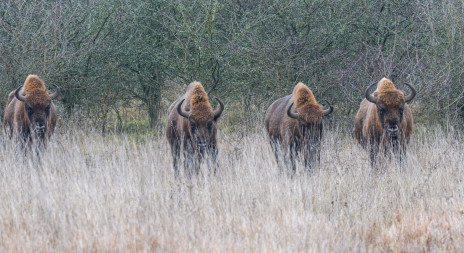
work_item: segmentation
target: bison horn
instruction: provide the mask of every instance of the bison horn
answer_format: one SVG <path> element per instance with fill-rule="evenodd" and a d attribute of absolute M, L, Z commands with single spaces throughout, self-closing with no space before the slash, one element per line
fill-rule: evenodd
<path fill-rule="evenodd" d="M 291 118 L 298 119 L 299 117 L 298 113 L 291 112 L 293 111 L 291 110 L 294 103 L 292 102 L 290 106 L 288 107 L 287 111 L 287 115 Z"/>
<path fill-rule="evenodd" d="M 56 91 L 54 93 L 50 94 L 50 96 L 51 100 L 52 100 L 58 97 L 60 93 L 60 89 L 56 84 L 52 84 L 56 89 Z"/>
<path fill-rule="evenodd" d="M 20 95 L 20 91 L 23 86 L 22 85 L 18 87 L 15 91 L 15 97 L 20 101 L 24 102 L 26 101 L 26 97 L 21 94 Z"/>
<path fill-rule="evenodd" d="M 179 103 L 177 107 L 177 111 L 179 114 L 180 115 L 186 118 L 188 118 L 192 115 L 190 114 L 192 113 L 188 112 L 182 110 L 182 105 L 185 100 L 186 99 L 182 99 L 180 103 Z"/>
<path fill-rule="evenodd" d="M 404 98 L 406 103 L 410 102 L 415 96 L 416 95 L 416 91 L 409 83 L 405 82 L 404 84 L 408 86 L 411 91 L 411 93 Z"/>
<path fill-rule="evenodd" d="M 214 120 L 217 120 L 221 115 L 223 111 L 225 106 L 224 105 L 224 104 L 220 99 L 216 97 L 215 99 L 218 101 L 219 105 L 220 106 L 216 109 L 215 109 L 213 113 L 214 113 Z"/>
<path fill-rule="evenodd" d="M 368 101 L 376 104 L 378 101 L 378 99 L 371 94 L 370 91 L 370 90 L 375 83 L 376 82 L 374 82 L 370 84 L 365 91 L 365 97 Z"/>
<path fill-rule="evenodd" d="M 324 110 L 323 111 L 323 115 L 326 116 L 333 112 L 333 107 L 329 101 L 325 100 L 324 100 L 329 106 L 329 108 Z"/>

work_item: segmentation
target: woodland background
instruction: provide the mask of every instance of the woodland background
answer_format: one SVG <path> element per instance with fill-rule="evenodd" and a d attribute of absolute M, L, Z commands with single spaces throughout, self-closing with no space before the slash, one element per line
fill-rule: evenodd
<path fill-rule="evenodd" d="M 2 0 L 0 4 L 0 117 L 3 112 L 8 93 L 23 83 L 28 74 L 39 74 L 50 88 L 53 82 L 62 87 L 62 94 L 56 102 L 60 124 L 41 157 L 22 156 L 15 141 L 4 141 L 0 133 L 0 252 L 410 252 L 460 252 L 464 247 L 464 0 L 365 1 L 361 0 L 288 1 L 96 0 Z M 298 80 L 304 82 L 313 90 L 318 101 L 330 100 L 336 109 L 325 121 L 327 127 L 322 141 L 321 164 L 310 174 L 298 162 L 295 176 L 286 175 L 277 165 L 263 127 L 264 110 L 277 98 L 289 94 Z M 371 170 L 368 153 L 350 136 L 354 117 L 367 85 L 388 76 L 402 89 L 405 80 L 415 86 L 418 94 L 411 104 L 415 125 L 404 166 L 391 161 L 384 164 L 385 172 Z M 224 101 L 226 108 L 218 124 L 219 170 L 214 176 L 204 165 L 197 177 L 175 176 L 163 130 L 169 106 L 194 79 L 203 83 L 214 107 L 216 95 Z"/>
<path fill-rule="evenodd" d="M 391 79 L 402 89 L 405 81 L 414 85 L 419 93 L 411 105 L 417 124 L 452 124 L 462 129 L 464 122 L 464 0 L 376 1 L 332 0 L 258 1 L 236 0 L 232 1 L 150 0 L 133 1 L 129 0 L 45 1 L 4 0 L 0 2 L 0 95 L 0 115 L 5 107 L 7 93 L 23 83 L 27 74 L 39 74 L 47 84 L 56 83 L 62 88 L 62 95 L 57 102 L 61 123 L 91 127 L 103 132 L 163 129 L 168 105 L 184 92 L 186 86 L 193 80 L 201 81 L 211 97 L 218 96 L 225 102 L 227 108 L 221 122 L 232 130 L 243 131 L 261 125 L 266 108 L 277 98 L 291 93 L 293 86 L 301 80 L 314 91 L 317 100 L 329 99 L 336 109 L 329 119 L 350 132 L 353 118 L 367 85 L 385 76 Z"/>

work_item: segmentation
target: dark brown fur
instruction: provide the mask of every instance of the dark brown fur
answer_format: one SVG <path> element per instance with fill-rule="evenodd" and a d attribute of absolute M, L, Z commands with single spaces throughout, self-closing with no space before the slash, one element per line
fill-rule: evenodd
<path fill-rule="evenodd" d="M 389 150 L 393 151 L 394 154 L 398 154 L 400 161 L 405 154 L 407 145 L 412 134 L 413 124 L 413 117 L 409 107 L 405 100 L 405 97 L 402 91 L 397 89 L 389 79 L 383 78 L 377 85 L 377 90 L 371 95 L 379 100 L 376 104 L 369 101 L 365 98 L 361 103 L 354 122 L 354 136 L 363 147 L 369 148 L 370 154 L 370 161 L 373 166 L 376 161 L 378 153 L 390 154 Z M 398 129 L 392 132 L 391 129 Z"/>
<path fill-rule="evenodd" d="M 173 159 L 173 167 L 177 173 L 181 150 L 183 152 L 185 167 L 190 175 L 192 167 L 198 174 L 201 160 L 208 155 L 208 162 L 212 162 L 215 169 L 217 168 L 217 156 L 218 152 L 216 135 L 217 133 L 217 122 L 224 108 L 222 102 L 220 102 L 220 108 L 213 110 L 208 100 L 208 96 L 200 82 L 192 82 L 188 87 L 186 93 L 171 104 L 168 110 L 168 117 L 166 127 L 166 133 L 167 139 L 170 145 Z M 185 117 L 179 114 L 177 109 L 181 102 L 181 110 L 191 115 L 189 117 Z"/>
<path fill-rule="evenodd" d="M 25 98 L 24 102 L 19 100 L 15 95 L 15 91 L 13 91 L 9 94 L 3 122 L 5 132 L 11 137 L 16 136 L 24 143 L 30 145 L 37 141 L 40 144 L 45 144 L 46 140 L 51 136 L 55 128 L 57 116 L 56 109 L 52 101 L 52 98 L 46 90 L 44 83 L 37 75 L 29 75 L 21 89 L 19 90 L 19 94 Z M 26 107 L 27 107 L 30 112 L 28 114 Z"/>
<path fill-rule="evenodd" d="M 309 169 L 313 163 L 318 163 L 320 159 L 320 145 L 323 134 L 323 116 L 332 112 L 333 108 L 323 111 L 323 107 L 317 103 L 312 92 L 307 86 L 302 83 L 298 83 L 294 89 L 293 94 L 286 96 L 275 101 L 267 110 L 265 120 L 265 126 L 270 138 L 271 144 L 278 163 L 282 154 L 286 163 L 290 163 L 291 167 L 295 170 L 295 158 L 302 152 L 304 152 L 304 160 L 305 166 Z M 292 118 L 287 114 L 288 108 L 293 104 L 292 111 L 298 113 L 298 119 Z"/>

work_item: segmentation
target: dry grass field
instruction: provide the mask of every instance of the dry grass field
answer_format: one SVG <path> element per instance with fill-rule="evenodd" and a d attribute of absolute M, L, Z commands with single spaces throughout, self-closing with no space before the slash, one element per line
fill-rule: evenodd
<path fill-rule="evenodd" d="M 39 163 L 33 159 L 23 159 L 9 142 L 0 147 L 0 252 L 78 251 L 83 252 L 153 252 L 424 252 L 456 252 L 464 249 L 464 136 L 457 131 L 437 127 L 416 131 L 408 152 L 407 164 L 401 169 L 393 163 L 387 164 L 385 173 L 373 172 L 369 165 L 367 152 L 361 149 L 350 136 L 328 131 L 324 140 L 321 166 L 310 175 L 298 171 L 294 177 L 280 174 L 264 133 L 259 131 L 242 138 L 237 134 L 219 133 L 220 147 L 220 173 L 211 176 L 203 165 L 202 174 L 189 180 L 183 176 L 176 178 L 170 167 L 171 158 L 163 135 L 148 137 L 142 140 L 123 135 L 102 135 L 77 130 L 55 135 Z"/>

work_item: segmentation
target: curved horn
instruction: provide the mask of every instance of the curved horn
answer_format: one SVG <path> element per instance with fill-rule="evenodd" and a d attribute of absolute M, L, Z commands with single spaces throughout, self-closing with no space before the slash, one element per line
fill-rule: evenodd
<path fill-rule="evenodd" d="M 191 114 L 190 112 L 186 112 L 182 110 L 182 105 L 185 99 L 182 99 L 180 103 L 179 103 L 177 107 L 177 111 L 179 114 L 180 115 L 186 118 L 188 118 L 192 115 Z"/>
<path fill-rule="evenodd" d="M 52 100 L 58 97 L 60 93 L 60 89 L 59 86 L 55 85 L 57 84 L 51 84 L 55 87 L 56 91 L 54 93 L 50 94 L 50 96 L 51 100 Z"/>
<path fill-rule="evenodd" d="M 22 95 L 19 93 L 20 91 L 23 86 L 21 84 L 15 91 L 15 97 L 20 101 L 24 102 L 26 101 L 26 97 Z"/>
<path fill-rule="evenodd" d="M 333 107 L 329 101 L 325 100 L 324 100 L 329 106 L 329 108 L 324 110 L 323 111 L 323 115 L 326 116 L 333 112 Z"/>
<path fill-rule="evenodd" d="M 217 120 L 221 115 L 225 107 L 223 102 L 218 98 L 216 97 L 215 99 L 218 101 L 219 105 L 219 107 L 218 108 L 214 110 L 213 115 L 214 113 L 214 120 Z"/>
<path fill-rule="evenodd" d="M 365 91 L 365 97 L 368 101 L 376 104 L 378 101 L 378 99 L 371 94 L 370 91 L 370 90 L 375 83 L 376 82 L 374 82 L 370 84 Z"/>
<path fill-rule="evenodd" d="M 415 96 L 416 95 L 416 91 L 409 83 L 405 82 L 404 84 L 408 86 L 411 91 L 411 93 L 404 97 L 406 103 L 410 102 Z"/>
<path fill-rule="evenodd" d="M 294 103 L 293 101 L 289 107 L 288 107 L 287 111 L 287 115 L 291 118 L 298 119 L 299 117 L 298 113 L 295 113 L 291 111 L 292 107 Z"/>

